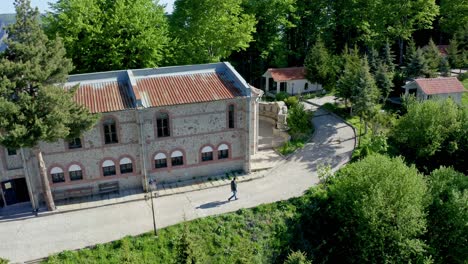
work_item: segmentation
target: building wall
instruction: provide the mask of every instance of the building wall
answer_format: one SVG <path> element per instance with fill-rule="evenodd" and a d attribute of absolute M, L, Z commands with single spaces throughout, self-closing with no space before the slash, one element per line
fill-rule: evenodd
<path fill-rule="evenodd" d="M 421 100 L 426 100 L 430 98 L 434 98 L 443 99 L 452 98 L 457 104 L 461 104 L 462 94 L 462 93 L 441 94 L 433 95 L 432 96 L 432 97 L 427 95 L 419 88 L 418 87 L 417 94 L 417 98 Z"/>
<path fill-rule="evenodd" d="M 322 90 L 322 86 L 320 84 L 312 83 L 308 81 L 305 79 L 301 80 L 296 80 L 288 81 L 287 84 L 287 92 L 292 95 L 313 92 Z M 307 83 L 308 85 L 308 89 L 305 89 L 305 84 Z"/>

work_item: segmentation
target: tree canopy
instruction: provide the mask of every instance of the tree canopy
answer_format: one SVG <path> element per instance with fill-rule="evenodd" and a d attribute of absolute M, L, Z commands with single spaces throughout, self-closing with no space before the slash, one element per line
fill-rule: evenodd
<path fill-rule="evenodd" d="M 163 7 L 153 0 L 60 0 L 50 5 L 52 10 L 45 18 L 45 28 L 49 38 L 53 38 L 57 35 L 62 37 L 67 53 L 72 59 L 78 73 L 138 68 L 155 67 L 163 63 L 164 53 L 168 40 L 167 34 L 168 26 Z"/>

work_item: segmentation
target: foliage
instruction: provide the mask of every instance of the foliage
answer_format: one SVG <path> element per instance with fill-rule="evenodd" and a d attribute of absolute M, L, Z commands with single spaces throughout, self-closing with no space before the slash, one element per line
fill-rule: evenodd
<path fill-rule="evenodd" d="M 192 237 L 195 236 L 191 233 L 187 224 L 183 224 L 182 231 L 177 240 L 175 245 L 176 257 L 174 260 L 174 264 L 190 264 L 203 263 L 203 251 L 197 248 L 197 244 L 194 242 L 197 240 Z"/>
<path fill-rule="evenodd" d="M 299 101 L 298 97 L 294 96 L 289 96 L 289 97 L 283 100 L 288 108 L 288 109 L 292 108 L 297 107 L 298 103 L 299 105 Z"/>
<path fill-rule="evenodd" d="M 408 104 L 407 109 L 407 113 L 398 120 L 392 133 L 391 138 L 396 144 L 400 152 L 409 160 L 416 162 L 419 168 L 429 170 L 439 165 L 453 166 L 462 172 L 467 170 L 465 163 L 468 139 L 468 109 L 465 107 L 458 107 L 452 100 L 448 99 L 444 101 L 440 100 L 429 100 L 422 102 L 415 101 Z"/>
<path fill-rule="evenodd" d="M 451 67 L 456 69 L 457 68 L 461 68 L 463 64 L 463 60 L 462 55 L 459 49 L 459 45 L 460 46 L 458 41 L 457 38 L 454 38 L 450 40 L 450 42 L 449 46 L 447 50 L 448 56 L 448 60 L 450 64 Z"/>
<path fill-rule="evenodd" d="M 280 92 L 275 95 L 275 100 L 278 101 L 283 101 L 289 97 L 290 95 L 286 92 Z"/>
<path fill-rule="evenodd" d="M 466 15 L 468 12 L 468 2 L 461 0 L 440 0 L 440 16 L 441 14 L 440 22 L 442 31 L 449 34 L 454 34 L 457 30 L 466 25 L 468 25 L 468 16 Z"/>
<path fill-rule="evenodd" d="M 392 71 L 389 70 L 387 64 L 379 63 L 377 67 L 377 69 L 374 76 L 376 85 L 380 91 L 380 93 L 382 97 L 384 102 L 386 101 L 391 91 L 393 90 L 394 86 L 393 79 L 394 75 Z"/>
<path fill-rule="evenodd" d="M 431 38 L 428 44 L 428 45 L 424 47 L 423 51 L 424 55 L 424 57 L 427 63 L 428 69 L 427 77 L 435 77 L 437 76 L 437 72 L 439 68 L 442 59 L 439 50 Z"/>
<path fill-rule="evenodd" d="M 299 138 L 301 139 L 294 139 L 286 142 L 281 146 L 277 148 L 278 152 L 285 156 L 286 156 L 294 152 L 298 149 L 299 149 L 303 148 L 306 142 L 305 143 L 305 139 Z"/>
<path fill-rule="evenodd" d="M 357 80 L 357 76 L 360 69 L 361 61 L 358 52 L 357 48 L 351 50 L 345 49 L 342 57 L 344 62 L 342 74 L 340 76 L 337 82 L 337 96 L 342 97 L 345 101 L 350 100 L 353 95 L 354 87 Z"/>
<path fill-rule="evenodd" d="M 467 223 L 468 215 L 468 177 L 450 168 L 440 167 L 442 168 L 432 171 L 428 179 L 429 194 L 430 203 L 428 212 L 428 226 L 430 226 L 426 235 L 428 243 L 432 247 L 436 263 L 464 263 L 468 258 L 468 227 Z"/>
<path fill-rule="evenodd" d="M 254 16 L 249 14 L 244 14 L 241 6 L 242 0 L 203 0 L 195 2 L 187 0 L 178 0 L 174 2 L 174 11 L 170 18 L 170 33 L 172 38 L 176 40 L 175 61 L 176 64 L 192 64 L 213 62 L 217 62 L 224 58 L 226 58 L 234 51 L 245 50 L 253 39 L 252 35 L 255 30 L 256 21 Z"/>
<path fill-rule="evenodd" d="M 0 264 L 7 264 L 10 262 L 8 260 L 1 258 L 0 259 Z"/>
<path fill-rule="evenodd" d="M 31 8 L 27 0 L 18 0 L 16 4 L 18 21 L 7 28 L 9 36 L 7 40 L 8 48 L 0 57 L 0 77 L 2 81 L 0 85 L 0 132 L 0 144 L 13 149 L 24 147 L 34 148 L 41 141 L 54 142 L 62 138 L 75 137 L 93 126 L 97 117 L 90 115 L 87 109 L 73 101 L 73 90 L 67 90 L 54 85 L 65 81 L 68 73 L 72 68 L 70 60 L 65 58 L 65 52 L 60 39 L 50 40 L 45 36 L 38 23 L 39 11 Z"/>
<path fill-rule="evenodd" d="M 320 181 L 321 182 L 326 184 L 333 176 L 334 175 L 333 172 L 332 168 L 330 164 L 320 164 L 318 165 L 317 166 L 317 174 Z"/>
<path fill-rule="evenodd" d="M 163 6 L 158 4 L 151 0 L 136 0 L 132 1 L 124 0 L 60 0 L 51 5 L 52 12 L 48 13 L 45 19 L 46 23 L 46 32 L 50 38 L 55 37 L 57 34 L 62 37 L 68 54 L 72 59 L 77 73 L 154 67 L 161 65 L 163 58 L 163 53 L 168 40 L 167 34 L 168 30 L 167 22 L 164 13 Z"/>
<path fill-rule="evenodd" d="M 312 123 L 311 121 L 313 113 L 309 111 L 305 110 L 304 106 L 303 104 L 299 104 L 294 107 L 288 109 L 288 113 L 287 122 L 289 129 L 289 133 L 293 139 L 303 139 L 303 140 L 307 139 L 309 135 L 312 131 Z"/>
<path fill-rule="evenodd" d="M 333 263 L 360 263 L 364 262 L 377 263 L 421 262 L 424 258 L 426 245 L 420 238 L 426 228 L 424 208 L 426 186 L 422 175 L 413 167 L 407 167 L 401 158 L 390 158 L 379 155 L 371 155 L 358 162 L 350 164 L 338 172 L 329 186 L 329 206 L 326 213 L 338 227 L 335 234 L 328 238 L 327 245 L 328 252 L 337 252 L 333 258 L 327 260 Z"/>
<path fill-rule="evenodd" d="M 441 76 L 446 77 L 450 77 L 451 75 L 450 69 L 450 65 L 448 60 L 445 56 L 444 58 L 442 58 L 440 62 L 439 69 Z"/>
<path fill-rule="evenodd" d="M 383 54 L 381 59 L 384 65 L 386 65 L 389 72 L 394 72 L 395 68 L 394 60 L 395 62 L 395 56 L 392 50 L 388 41 L 386 41 L 383 51 Z"/>
<path fill-rule="evenodd" d="M 317 83 L 322 84 L 325 89 L 329 91 L 333 89 L 335 85 L 336 75 L 336 69 L 334 59 L 332 55 L 328 52 L 324 45 L 323 41 L 319 38 L 315 43 L 310 49 L 305 60 L 304 64 L 306 68 L 307 79 L 313 83 Z"/>
<path fill-rule="evenodd" d="M 300 251 L 294 251 L 289 254 L 284 264 L 312 264 L 312 262 L 307 259 L 307 255 L 304 252 Z"/>
<path fill-rule="evenodd" d="M 415 78 L 422 77 L 426 76 L 429 77 L 434 75 L 430 68 L 427 60 L 424 56 L 423 50 L 419 48 L 418 48 L 411 57 L 408 58 L 406 69 L 406 76 L 409 78 Z"/>

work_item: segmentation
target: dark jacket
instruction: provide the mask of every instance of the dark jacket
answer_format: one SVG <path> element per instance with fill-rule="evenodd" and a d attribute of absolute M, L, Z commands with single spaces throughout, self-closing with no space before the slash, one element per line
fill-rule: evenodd
<path fill-rule="evenodd" d="M 233 179 L 231 182 L 231 191 L 237 191 L 237 184 Z"/>

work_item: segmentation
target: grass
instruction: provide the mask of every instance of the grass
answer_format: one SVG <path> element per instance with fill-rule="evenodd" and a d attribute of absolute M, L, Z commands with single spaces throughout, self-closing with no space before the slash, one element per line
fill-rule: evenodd
<path fill-rule="evenodd" d="M 281 146 L 277 148 L 277 151 L 281 153 L 281 154 L 285 156 L 290 154 L 297 150 L 298 149 L 303 148 L 306 142 L 307 141 L 302 139 L 298 139 L 296 140 L 292 140 L 287 142 Z"/>
<path fill-rule="evenodd" d="M 290 252 L 289 245 L 292 239 L 292 229 L 298 222 L 306 199 L 300 197 L 284 201 L 260 206 L 250 209 L 241 209 L 236 212 L 199 219 L 172 226 L 159 230 L 157 239 L 150 233 L 134 237 L 129 236 L 117 241 L 77 251 L 66 251 L 48 258 L 44 263 L 175 263 L 182 244 L 180 242 L 184 234 L 188 239 L 187 245 L 199 261 L 196 263 L 282 263 L 286 255 Z"/>

